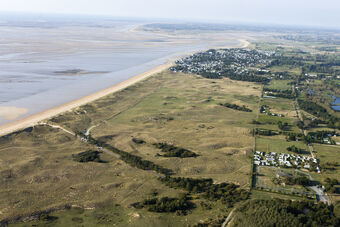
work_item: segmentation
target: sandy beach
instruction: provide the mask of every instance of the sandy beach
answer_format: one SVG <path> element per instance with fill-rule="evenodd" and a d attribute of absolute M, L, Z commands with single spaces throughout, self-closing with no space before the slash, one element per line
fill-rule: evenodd
<path fill-rule="evenodd" d="M 8 120 L 14 120 L 21 116 L 22 115 L 28 112 L 28 109 L 24 108 L 21 108 L 9 106 L 1 106 L 0 109 L 0 117 L 5 119 Z"/>
<path fill-rule="evenodd" d="M 176 59 L 169 59 L 167 63 L 161 65 L 143 73 L 137 75 L 103 90 L 64 104 L 33 115 L 4 124 L 0 126 L 0 137 L 16 131 L 29 127 L 31 127 L 46 119 L 50 118 L 54 116 L 81 106 L 105 96 L 123 89 L 136 83 L 147 78 L 152 75 L 158 73 L 167 69 L 174 64 Z M 0 108 L 0 116 L 9 119 L 15 119 L 26 112 L 28 110 L 12 106 Z M 248 47 L 249 42 L 244 39 L 238 39 L 241 45 L 238 47 L 243 48 Z M 231 48 L 237 46 L 220 46 L 218 47 L 210 47 L 213 48 Z M 187 56 L 194 53 L 184 53 L 180 54 L 182 57 Z"/>
<path fill-rule="evenodd" d="M 42 112 L 37 114 L 32 115 L 16 121 L 5 124 L 0 126 L 0 136 L 3 136 L 12 132 L 19 130 L 36 125 L 43 120 L 50 118 L 54 116 L 81 106 L 105 96 L 123 89 L 140 81 L 145 79 L 150 76 L 165 70 L 174 64 L 172 60 L 166 63 L 141 74 L 135 76 L 128 79 L 127 80 L 100 91 L 84 97 L 48 110 Z M 16 110 L 19 108 L 13 107 L 8 107 L 7 109 L 2 110 L 4 116 L 6 111 Z M 11 115 L 7 112 L 6 116 Z"/>

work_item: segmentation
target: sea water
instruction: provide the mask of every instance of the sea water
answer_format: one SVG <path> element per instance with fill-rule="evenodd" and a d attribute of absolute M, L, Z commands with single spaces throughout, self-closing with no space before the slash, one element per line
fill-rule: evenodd
<path fill-rule="evenodd" d="M 165 34 L 156 34 L 140 31 L 129 31 L 133 28 L 140 26 L 141 22 L 127 21 L 98 23 L 89 27 L 87 23 L 83 22 L 78 26 L 69 21 L 60 23 L 52 22 L 37 23 L 24 21 L 15 21 L 15 23 L 7 23 L 3 18 L 0 22 L 0 78 L 0 106 L 11 106 L 28 109 L 27 113 L 20 118 L 28 116 L 66 103 L 104 89 L 165 63 L 170 59 L 178 57 L 183 53 L 201 50 L 214 46 L 213 40 L 204 40 L 186 41 L 187 37 L 182 38 L 174 36 L 170 38 Z M 88 73 L 76 75 L 57 73 L 55 72 L 75 70 L 76 69 L 83 70 Z M 237 40 L 226 40 L 222 45 L 240 45 Z M 10 121 L 0 118 L 0 125 Z"/>

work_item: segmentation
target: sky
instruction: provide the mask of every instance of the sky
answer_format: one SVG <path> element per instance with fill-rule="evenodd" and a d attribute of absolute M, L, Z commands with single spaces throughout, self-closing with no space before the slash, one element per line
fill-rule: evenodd
<path fill-rule="evenodd" d="M 188 20 L 204 22 L 241 23 L 245 23 L 293 25 L 304 25 L 311 26 L 340 28 L 340 0 L 0 0 L 0 11 L 5 12 L 22 12 L 72 14 L 101 15 L 118 17 L 155 18 Z"/>

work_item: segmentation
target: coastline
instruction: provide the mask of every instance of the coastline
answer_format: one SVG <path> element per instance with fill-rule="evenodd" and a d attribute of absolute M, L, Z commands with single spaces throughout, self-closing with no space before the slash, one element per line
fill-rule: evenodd
<path fill-rule="evenodd" d="M 13 132 L 33 126 L 44 120 L 68 111 L 96 100 L 100 98 L 115 92 L 119 91 L 128 87 L 151 76 L 155 74 L 163 71 L 167 69 L 173 65 L 173 61 L 169 61 L 163 64 L 143 73 L 134 76 L 124 81 L 114 85 L 102 90 L 81 98 L 61 105 L 33 115 L 11 122 L 0 126 L 0 136 L 4 136 Z"/>
<path fill-rule="evenodd" d="M 96 100 L 109 94 L 117 92 L 128 87 L 149 77 L 157 73 L 159 73 L 171 67 L 174 63 L 179 57 L 175 57 L 177 58 L 170 59 L 165 63 L 143 73 L 134 76 L 126 80 L 102 90 L 94 93 L 72 101 L 44 111 L 7 123 L 0 126 L 0 137 L 14 132 L 20 130 L 30 127 L 32 127 L 42 121 L 57 115 L 68 111 Z M 246 48 L 250 44 L 247 40 L 243 39 L 237 39 L 241 44 L 240 48 Z M 186 53 L 187 54 L 182 53 L 180 54 L 182 58 L 189 55 L 197 51 Z M 224 46 L 222 47 L 210 47 L 213 48 L 233 48 L 233 46 Z"/>

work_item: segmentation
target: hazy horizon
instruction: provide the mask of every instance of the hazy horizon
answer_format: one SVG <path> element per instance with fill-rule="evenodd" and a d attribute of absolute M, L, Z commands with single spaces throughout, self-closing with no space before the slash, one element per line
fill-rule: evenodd
<path fill-rule="evenodd" d="M 296 26 L 323 27 L 328 28 L 340 28 L 340 4 L 331 0 L 325 0 L 321 2 L 316 0 L 302 0 L 298 1 L 290 0 L 280 0 L 276 1 L 260 0 L 256 1 L 248 0 L 241 0 L 237 2 L 217 0 L 212 0 L 208 2 L 200 0 L 188 0 L 184 1 L 174 0 L 170 2 L 161 2 L 153 0 L 147 0 L 142 2 L 137 0 L 119 0 L 115 1 L 103 0 L 98 0 L 94 2 L 89 0 L 73 0 L 72 2 L 64 0 L 57 1 L 53 0 L 3 0 L 1 10 L 4 13 L 9 12 L 43 14 L 59 14 L 97 16 L 124 17 L 128 18 L 178 20 L 214 23 L 242 23 Z"/>

